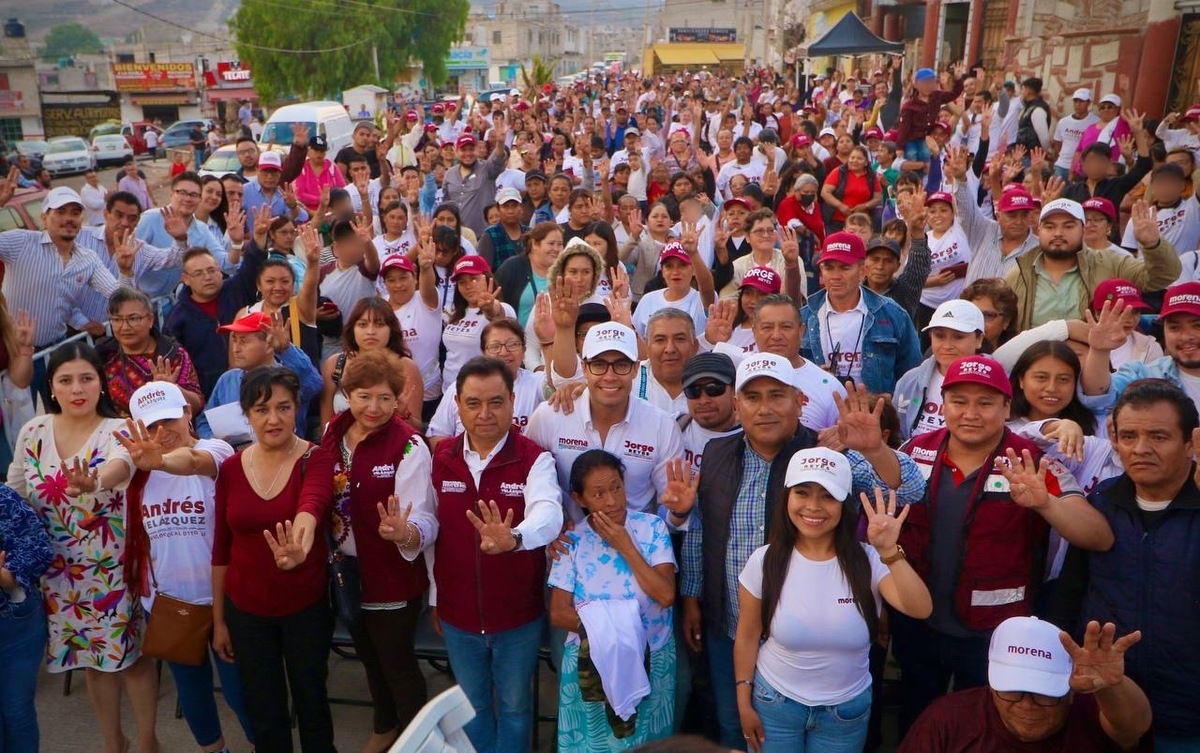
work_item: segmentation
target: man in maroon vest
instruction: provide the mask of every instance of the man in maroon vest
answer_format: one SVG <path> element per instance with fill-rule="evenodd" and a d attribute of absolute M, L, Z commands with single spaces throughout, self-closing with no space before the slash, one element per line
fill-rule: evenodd
<path fill-rule="evenodd" d="M 900 543 L 912 565 L 927 583 L 934 601 L 933 614 L 923 623 L 892 611 L 893 651 L 902 671 L 901 735 L 929 704 L 946 692 L 952 679 L 956 690 L 986 685 L 988 647 L 992 630 L 1008 617 L 1032 615 L 1036 591 L 1045 579 L 1050 528 L 1072 545 L 1103 552 L 1113 545 L 1113 535 L 1103 516 L 1085 500 L 1076 479 L 1060 463 L 1043 458 L 1035 446 L 1006 428 L 1013 389 L 1001 364 L 987 356 L 967 356 L 951 363 L 942 383 L 946 428 L 914 436 L 904 447 L 928 480 L 926 505 L 913 505 Z"/>
<path fill-rule="evenodd" d="M 434 453 L 432 478 L 438 506 L 439 533 L 433 550 L 431 603 L 434 607 L 434 624 L 443 633 L 453 673 L 474 707 L 477 716 L 464 728 L 474 748 L 482 753 L 528 753 L 532 726 L 532 680 L 545 625 L 546 556 L 542 548 L 557 537 L 564 518 L 553 457 L 512 427 L 513 378 L 501 360 L 479 356 L 467 362 L 456 377 L 456 401 L 464 433 L 440 443 Z"/>

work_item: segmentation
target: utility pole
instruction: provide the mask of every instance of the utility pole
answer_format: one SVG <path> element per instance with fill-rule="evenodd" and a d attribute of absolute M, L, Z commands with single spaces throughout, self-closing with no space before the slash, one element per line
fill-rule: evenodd
<path fill-rule="evenodd" d="M 372 43 L 372 58 L 374 77 L 377 83 L 381 79 L 376 45 Z"/>

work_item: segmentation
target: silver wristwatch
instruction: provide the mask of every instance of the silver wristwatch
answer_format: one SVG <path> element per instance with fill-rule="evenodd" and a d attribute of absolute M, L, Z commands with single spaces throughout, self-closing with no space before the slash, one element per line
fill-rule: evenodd
<path fill-rule="evenodd" d="M 521 551 L 523 544 L 523 534 L 518 529 L 514 528 L 510 530 L 510 534 L 515 542 L 515 547 L 510 551 Z"/>

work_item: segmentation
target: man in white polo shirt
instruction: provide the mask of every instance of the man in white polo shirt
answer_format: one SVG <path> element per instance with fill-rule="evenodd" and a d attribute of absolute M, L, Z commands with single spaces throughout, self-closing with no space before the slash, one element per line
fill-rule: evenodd
<path fill-rule="evenodd" d="M 661 497 L 667 489 L 669 461 L 683 457 L 683 444 L 679 428 L 673 417 L 643 400 L 631 396 L 638 355 L 637 338 L 632 329 L 622 324 L 610 322 L 591 327 L 585 338 L 581 354 L 588 389 L 577 398 L 570 413 L 557 412 L 548 404 L 540 405 L 531 416 L 526 435 L 554 455 L 561 487 L 567 490 L 572 465 L 578 456 L 590 449 L 603 449 L 617 456 L 625 465 L 626 494 L 631 511 L 646 511 L 657 496 L 666 509 L 662 513 L 672 528 L 685 527 L 691 507 L 690 499 L 685 508 Z M 570 519 L 577 522 L 583 518 L 580 506 L 572 500 L 563 505 Z"/>

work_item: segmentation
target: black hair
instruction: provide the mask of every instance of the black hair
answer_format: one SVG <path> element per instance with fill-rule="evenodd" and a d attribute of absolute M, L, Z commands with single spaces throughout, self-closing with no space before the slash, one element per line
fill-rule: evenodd
<path fill-rule="evenodd" d="M 1036 361 L 1044 357 L 1051 357 L 1067 365 L 1074 372 L 1076 385 L 1081 375 L 1081 364 L 1075 352 L 1062 341 L 1039 341 L 1027 348 L 1021 355 L 1011 370 L 1010 379 L 1013 391 L 1010 413 L 1012 418 L 1022 418 L 1028 416 L 1030 409 L 1029 403 L 1020 387 L 1020 381 Z M 1085 435 L 1093 435 L 1095 431 L 1095 415 L 1082 404 L 1073 386 L 1071 399 L 1059 412 L 1056 418 L 1071 420 L 1080 425 Z"/>
<path fill-rule="evenodd" d="M 276 386 L 286 388 L 298 408 L 300 401 L 300 386 L 298 377 L 290 369 L 280 366 L 263 366 L 251 370 L 243 375 L 239 396 L 239 404 L 243 412 L 248 414 L 253 407 L 270 399 Z"/>
<path fill-rule="evenodd" d="M 330 236 L 332 241 L 337 242 L 343 241 L 350 237 L 355 235 L 356 231 L 353 222 L 346 220 L 340 220 L 334 222 L 330 230 Z"/>
<path fill-rule="evenodd" d="M 191 171 L 184 171 L 172 178 L 170 185 L 173 188 L 181 182 L 191 182 L 201 186 L 203 185 L 202 180 L 198 173 Z"/>
<path fill-rule="evenodd" d="M 1147 378 L 1133 381 L 1123 390 L 1112 411 L 1113 432 L 1112 436 L 1116 437 L 1119 415 L 1124 407 L 1143 408 L 1162 402 L 1170 403 L 1175 407 L 1184 443 L 1191 441 L 1193 431 L 1200 426 L 1200 415 L 1194 401 L 1180 388 L 1167 380 L 1159 378 Z"/>
<path fill-rule="evenodd" d="M 52 399 L 52 389 L 55 373 L 66 363 L 76 360 L 83 360 L 89 363 L 97 373 L 100 386 L 100 394 L 96 409 L 98 415 L 104 418 L 119 418 L 119 414 L 108 389 L 103 360 L 92 346 L 80 341 L 75 341 L 61 344 L 51 353 L 47 363 L 44 402 L 49 413 L 58 414 L 62 412 L 62 407 L 56 399 Z"/>
<path fill-rule="evenodd" d="M 105 202 L 105 210 L 111 212 L 116 203 L 120 203 L 132 205 L 138 207 L 139 213 L 144 210 L 137 196 L 130 192 L 126 191 L 117 191 L 108 195 Z"/>
<path fill-rule="evenodd" d="M 754 145 L 753 140 L 745 136 L 741 136 L 736 139 L 732 145 L 735 150 L 739 146 L 744 145 L 752 149 Z"/>
<path fill-rule="evenodd" d="M 368 296 L 360 299 L 345 316 L 341 341 L 345 353 L 353 355 L 360 352 L 360 347 L 356 340 L 355 329 L 358 321 L 369 316 L 384 326 L 389 332 L 386 348 L 402 357 L 412 357 L 406 345 L 402 329 L 393 309 L 388 301 L 377 296 Z"/>
<path fill-rule="evenodd" d="M 1108 143 L 1096 142 L 1087 147 L 1083 152 L 1080 158 L 1081 160 L 1085 159 L 1090 155 L 1094 155 L 1101 156 L 1108 160 L 1112 160 L 1111 147 Z"/>
<path fill-rule="evenodd" d="M 1043 80 L 1037 77 L 1029 77 L 1022 81 L 1022 86 L 1031 90 L 1035 94 L 1040 94 L 1043 88 Z"/>
<path fill-rule="evenodd" d="M 257 143 L 253 137 L 248 135 L 242 135 L 237 138 L 235 142 L 235 148 L 241 144 L 241 143 L 248 142 L 255 144 L 257 147 Z"/>
<path fill-rule="evenodd" d="M 348 170 L 352 164 L 358 163 L 369 164 L 365 156 L 352 151 L 347 156 L 343 158 L 346 165 Z"/>
<path fill-rule="evenodd" d="M 508 368 L 503 362 L 496 358 L 485 356 L 476 356 L 467 361 L 457 373 L 455 385 L 457 394 L 461 395 L 466 379 L 472 377 L 486 378 L 495 375 L 501 375 L 508 391 L 512 394 L 514 387 L 514 379 Z"/>
<path fill-rule="evenodd" d="M 273 257 L 269 257 L 263 261 L 255 279 L 259 281 L 265 272 L 271 269 L 285 269 L 291 275 L 294 285 L 295 279 L 295 271 L 289 262 L 282 258 L 277 256 Z"/>
<path fill-rule="evenodd" d="M 218 226 L 222 233 L 227 232 L 227 224 L 225 216 L 229 208 L 228 201 L 222 179 L 212 175 L 205 175 L 201 180 L 200 184 L 202 192 L 204 187 L 212 183 L 218 184 L 221 190 L 221 202 L 210 214 L 210 219 Z"/>
<path fill-rule="evenodd" d="M 576 495 L 582 495 L 584 491 L 584 484 L 588 474 L 595 470 L 608 468 L 616 471 L 623 481 L 625 477 L 625 467 L 622 461 L 614 455 L 602 449 L 592 449 L 586 451 L 577 457 L 572 464 L 569 476 L 569 490 Z"/>

